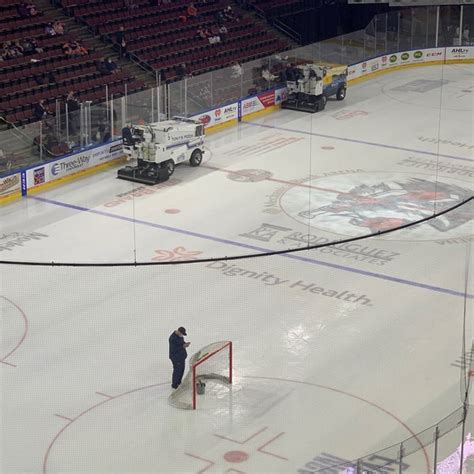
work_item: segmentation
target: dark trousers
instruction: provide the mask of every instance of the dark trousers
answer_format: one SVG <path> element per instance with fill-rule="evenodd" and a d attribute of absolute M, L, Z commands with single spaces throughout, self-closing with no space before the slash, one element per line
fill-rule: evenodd
<path fill-rule="evenodd" d="M 177 388 L 181 383 L 183 376 L 185 368 L 185 360 L 181 360 L 183 361 L 172 361 L 173 367 L 172 382 L 172 386 L 173 388 Z"/>

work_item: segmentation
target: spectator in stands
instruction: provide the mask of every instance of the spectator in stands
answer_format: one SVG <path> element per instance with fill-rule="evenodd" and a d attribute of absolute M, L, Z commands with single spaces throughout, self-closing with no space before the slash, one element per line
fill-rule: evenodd
<path fill-rule="evenodd" d="M 100 125 L 98 129 L 95 137 L 97 142 L 107 142 L 111 140 L 111 136 L 110 129 L 109 127 L 102 124 L 103 125 Z"/>
<path fill-rule="evenodd" d="M 225 19 L 223 11 L 219 11 L 215 14 L 215 18 L 214 16 L 216 23 L 218 23 L 220 25 L 224 23 Z"/>
<path fill-rule="evenodd" d="M 52 23 L 47 23 L 46 27 L 45 25 L 44 33 L 49 36 L 56 36 L 57 34 L 54 28 Z"/>
<path fill-rule="evenodd" d="M 262 73 L 262 77 L 270 86 L 270 83 L 278 76 L 276 76 L 271 73 L 268 65 L 264 65 L 263 67 L 262 65 L 262 70 L 261 75 Z"/>
<path fill-rule="evenodd" d="M 56 82 L 53 71 L 49 71 L 39 75 L 35 76 L 35 81 L 36 81 L 38 85 L 53 84 Z"/>
<path fill-rule="evenodd" d="M 188 18 L 193 19 L 197 18 L 198 17 L 198 13 L 196 8 L 193 3 L 190 3 L 187 8 L 187 14 Z"/>
<path fill-rule="evenodd" d="M 210 30 L 211 35 L 209 37 L 209 43 L 211 44 L 220 43 L 221 39 L 221 38 L 219 34 L 219 28 L 217 25 L 213 25 Z"/>
<path fill-rule="evenodd" d="M 197 37 L 201 39 L 205 39 L 212 35 L 211 34 L 207 28 L 200 27 L 197 31 L 196 36 Z"/>
<path fill-rule="evenodd" d="M 29 39 L 27 38 L 21 42 L 21 44 L 23 48 L 23 54 L 28 54 L 39 53 L 43 52 L 43 49 L 39 47 L 39 46 L 37 42 L 34 38 Z"/>
<path fill-rule="evenodd" d="M 105 64 L 105 69 L 107 72 L 107 74 L 114 74 L 118 72 L 118 66 L 110 57 L 106 59 Z"/>
<path fill-rule="evenodd" d="M 220 43 L 221 39 L 219 35 L 215 35 L 211 34 L 212 35 L 208 38 L 209 44 L 213 44 Z"/>
<path fill-rule="evenodd" d="M 17 11 L 20 17 L 25 18 L 29 17 L 30 16 L 28 8 L 26 3 L 23 2 L 19 4 L 17 8 Z"/>
<path fill-rule="evenodd" d="M 22 56 L 24 53 L 24 49 L 20 42 L 20 40 L 17 40 L 13 42 L 12 47 L 16 52 L 17 56 Z"/>
<path fill-rule="evenodd" d="M 119 46 L 120 58 L 121 58 L 126 54 L 126 50 L 127 44 L 126 44 L 124 27 L 122 25 L 119 30 L 116 34 L 116 42 Z"/>
<path fill-rule="evenodd" d="M 41 120 L 45 118 L 49 115 L 51 115 L 51 113 L 44 99 L 40 100 L 34 107 L 34 108 L 33 112 L 35 117 L 39 120 Z"/>
<path fill-rule="evenodd" d="M 102 60 L 96 62 L 96 66 L 99 73 L 100 72 L 102 74 L 108 74 L 108 72 L 106 66 L 106 59 L 104 58 L 102 58 Z"/>
<path fill-rule="evenodd" d="M 224 19 L 229 21 L 234 19 L 234 13 L 231 5 L 229 5 L 223 10 L 222 14 L 223 12 Z"/>
<path fill-rule="evenodd" d="M 67 96 L 66 100 L 67 110 L 68 108 L 68 113 L 70 113 L 74 112 L 80 108 L 80 103 L 78 97 L 76 96 L 74 91 L 70 91 Z"/>
<path fill-rule="evenodd" d="M 69 127 L 70 133 L 76 133 L 79 124 L 79 120 L 78 113 L 74 113 L 80 109 L 80 102 L 74 91 L 70 91 L 67 96 L 66 100 L 67 112 L 67 119 L 69 123 Z"/>
<path fill-rule="evenodd" d="M 225 26 L 226 25 L 222 25 L 218 28 L 218 32 L 221 37 L 223 41 L 225 41 L 228 30 Z"/>
<path fill-rule="evenodd" d="M 232 70 L 231 77 L 236 78 L 240 77 L 243 73 L 243 69 L 239 62 L 235 61 L 232 66 Z"/>
<path fill-rule="evenodd" d="M 64 43 L 63 48 L 62 46 L 64 53 L 68 56 L 81 56 L 86 55 L 88 54 L 88 50 L 84 47 L 77 41 L 72 41 Z"/>
<path fill-rule="evenodd" d="M 127 8 L 130 12 L 138 8 L 138 6 L 135 2 L 135 0 L 124 0 L 123 4 L 125 8 Z"/>
<path fill-rule="evenodd" d="M 188 75 L 188 71 L 185 63 L 182 63 L 175 68 L 176 75 L 179 81 L 180 80 L 181 80 Z"/>
<path fill-rule="evenodd" d="M 28 12 L 28 16 L 33 17 L 38 15 L 39 13 L 36 7 L 32 1 L 26 3 L 26 8 Z"/>
<path fill-rule="evenodd" d="M 63 35 L 64 33 L 64 23 L 56 19 L 52 25 L 52 27 L 56 35 Z"/>
<path fill-rule="evenodd" d="M 18 57 L 23 56 L 23 49 L 19 43 L 18 41 L 13 43 L 9 41 L 8 41 L 4 43 L 4 45 L 2 55 L 5 60 L 12 59 Z"/>

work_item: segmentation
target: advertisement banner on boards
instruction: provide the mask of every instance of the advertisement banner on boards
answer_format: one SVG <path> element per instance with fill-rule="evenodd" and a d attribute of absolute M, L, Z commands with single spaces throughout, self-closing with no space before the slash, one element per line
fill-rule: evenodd
<path fill-rule="evenodd" d="M 20 173 L 16 173 L 4 177 L 0 177 L 0 201 L 5 198 L 17 193 L 21 190 L 21 178 Z"/>
<path fill-rule="evenodd" d="M 203 113 L 191 116 L 192 119 L 197 120 L 209 127 L 213 126 L 233 120 L 238 118 L 238 103 L 236 102 L 207 111 Z"/>
<path fill-rule="evenodd" d="M 446 47 L 446 60 L 474 60 L 474 46 L 454 46 L 452 47 Z"/>
<path fill-rule="evenodd" d="M 385 55 L 348 66 L 348 81 L 374 73 L 379 71 L 410 64 L 424 63 L 436 61 L 444 62 L 446 49 L 459 50 L 464 48 L 427 48 L 429 49 L 407 51 Z M 457 51 L 459 56 L 467 53 Z"/>
<path fill-rule="evenodd" d="M 276 105 L 278 105 L 282 103 L 283 101 L 287 99 L 287 95 L 288 95 L 286 86 L 282 88 L 275 89 L 274 96 L 275 94 L 275 98 L 274 100 Z"/>
<path fill-rule="evenodd" d="M 58 160 L 47 163 L 43 163 L 26 171 L 27 188 L 30 189 L 60 178 L 71 175 L 84 170 L 112 160 L 123 155 L 122 144 L 121 139 L 113 142 L 74 154 Z"/>
<path fill-rule="evenodd" d="M 260 111 L 272 106 L 275 105 L 275 100 L 276 96 L 274 90 L 272 90 L 257 95 L 257 96 L 242 100 L 242 116 L 248 115 L 252 113 Z"/>

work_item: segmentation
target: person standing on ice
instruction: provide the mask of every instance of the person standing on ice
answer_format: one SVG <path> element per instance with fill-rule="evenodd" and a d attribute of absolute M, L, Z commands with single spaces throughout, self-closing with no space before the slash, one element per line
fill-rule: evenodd
<path fill-rule="evenodd" d="M 172 382 L 172 388 L 177 389 L 182 380 L 185 368 L 185 361 L 187 357 L 187 353 L 186 349 L 190 344 L 189 342 L 185 342 L 183 337 L 187 335 L 185 327 L 180 327 L 172 333 L 169 338 L 169 357 L 173 365 Z"/>

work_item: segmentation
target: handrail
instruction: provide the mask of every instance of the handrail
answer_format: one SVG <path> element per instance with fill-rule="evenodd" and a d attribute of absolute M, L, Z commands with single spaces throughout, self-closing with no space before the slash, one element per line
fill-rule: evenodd
<path fill-rule="evenodd" d="M 284 23 L 280 20 L 279 19 L 275 19 L 274 21 L 273 19 L 273 26 L 277 29 L 297 42 L 300 43 L 302 42 L 302 38 L 300 34 L 295 30 Z"/>
<path fill-rule="evenodd" d="M 9 122 L 7 119 L 2 116 L 0 116 L 0 120 L 7 124 L 8 125 L 21 135 L 27 140 L 29 144 L 33 143 L 33 140 L 26 134 L 16 126 L 13 122 Z"/>

